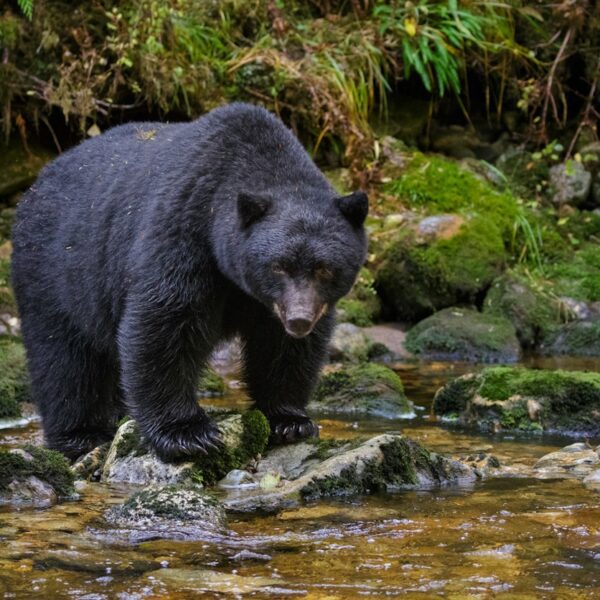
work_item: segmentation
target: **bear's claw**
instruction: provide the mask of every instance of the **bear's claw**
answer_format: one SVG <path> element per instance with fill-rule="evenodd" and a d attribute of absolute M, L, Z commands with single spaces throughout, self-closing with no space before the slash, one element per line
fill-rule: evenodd
<path fill-rule="evenodd" d="M 150 444 L 160 459 L 169 462 L 180 460 L 185 460 L 198 455 L 206 455 L 220 450 L 223 446 L 219 431 L 215 424 L 209 419 L 187 421 L 182 423 L 175 423 L 154 432 L 149 437 Z"/>
<path fill-rule="evenodd" d="M 313 437 L 319 437 L 319 430 L 317 425 L 307 417 L 301 420 L 296 417 L 296 421 L 293 416 L 289 418 L 272 424 L 271 442 L 274 444 L 282 444 L 289 443 Z"/>

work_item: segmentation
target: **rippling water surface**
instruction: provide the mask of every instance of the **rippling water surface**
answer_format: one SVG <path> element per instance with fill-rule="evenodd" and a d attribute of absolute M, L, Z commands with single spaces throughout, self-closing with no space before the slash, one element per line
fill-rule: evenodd
<path fill-rule="evenodd" d="M 91 484 L 81 491 L 82 500 L 39 511 L 0 509 L 0 598 L 179 598 L 232 596 L 329 598 L 400 597 L 411 598 L 600 598 L 600 496 L 573 480 L 544 480 L 504 478 L 484 481 L 467 488 L 450 488 L 311 504 L 274 517 L 230 518 L 231 534 L 192 542 L 154 540 L 135 546 L 128 545 L 118 531 L 106 527 L 100 515 L 109 504 L 121 502 L 132 488 Z M 414 421 L 352 420 L 322 419 L 322 437 L 344 437 L 401 431 L 434 449 L 459 455 L 486 450 L 508 465 L 532 465 L 538 457 L 573 441 L 558 437 L 490 436 L 442 427 L 428 416 L 434 391 L 450 378 L 473 368 L 465 365 L 425 364 L 397 366 L 409 395 L 422 410 Z M 0 431 L 0 443 L 11 445 L 39 438 L 38 426 L 34 425 Z M 534 367 L 591 368 L 591 364 L 574 360 L 529 361 Z M 244 397 L 236 394 L 215 403 L 244 406 Z"/>

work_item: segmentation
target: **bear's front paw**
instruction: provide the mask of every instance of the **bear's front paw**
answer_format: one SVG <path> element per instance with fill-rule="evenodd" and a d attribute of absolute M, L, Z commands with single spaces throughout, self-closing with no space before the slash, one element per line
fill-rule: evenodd
<path fill-rule="evenodd" d="M 205 455 L 212 451 L 220 449 L 222 445 L 220 433 L 216 425 L 209 418 L 205 417 L 172 423 L 155 430 L 149 437 L 150 444 L 161 460 L 169 462 L 188 459 L 200 455 Z"/>
<path fill-rule="evenodd" d="M 271 444 L 283 444 L 290 443 L 313 437 L 319 437 L 319 431 L 318 427 L 308 416 L 294 415 L 281 415 L 270 419 L 271 431 Z"/>

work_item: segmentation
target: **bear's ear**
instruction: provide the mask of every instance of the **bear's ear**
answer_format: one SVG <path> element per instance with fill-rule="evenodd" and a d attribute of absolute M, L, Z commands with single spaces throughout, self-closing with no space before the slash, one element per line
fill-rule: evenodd
<path fill-rule="evenodd" d="M 237 206 L 243 228 L 246 228 L 264 216 L 268 212 L 272 205 L 272 198 L 257 195 L 246 192 L 240 192 L 238 196 Z"/>
<path fill-rule="evenodd" d="M 363 191 L 358 191 L 346 196 L 335 198 L 335 203 L 342 213 L 354 227 L 362 227 L 368 213 L 368 197 Z"/>

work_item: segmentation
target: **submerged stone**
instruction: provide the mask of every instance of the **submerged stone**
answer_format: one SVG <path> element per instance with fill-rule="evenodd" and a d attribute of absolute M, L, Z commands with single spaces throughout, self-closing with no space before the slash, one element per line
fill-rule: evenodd
<path fill-rule="evenodd" d="M 58 500 L 73 497 L 75 493 L 73 482 L 73 476 L 67 460 L 58 452 L 34 446 L 30 445 L 10 450 L 0 448 L 0 504 L 17 504 L 23 506 L 43 507 L 55 504 Z"/>
<path fill-rule="evenodd" d="M 384 366 L 371 363 L 361 365 L 341 367 L 324 374 L 321 378 L 314 396 L 309 405 L 310 410 L 335 414 L 347 414 L 377 416 L 388 418 L 398 418 L 414 416 L 414 406 L 406 397 L 401 380 L 395 372 Z"/>
<path fill-rule="evenodd" d="M 199 486 L 192 483 L 160 486 L 150 486 L 134 494 L 123 504 L 106 511 L 105 518 L 110 523 L 127 529 L 140 530 L 139 539 L 154 537 L 202 537 L 206 534 L 222 532 L 226 529 L 227 522 L 224 510 L 218 501 Z"/>
<path fill-rule="evenodd" d="M 519 359 L 520 349 L 513 325 L 504 317 L 479 312 L 473 309 L 461 308 L 447 308 L 425 319 L 408 331 L 406 338 L 406 348 L 420 358 L 432 360 L 461 360 L 475 362 L 515 362 Z"/>
<path fill-rule="evenodd" d="M 521 368 L 497 367 L 485 369 L 479 374 L 470 374 L 457 378 L 439 390 L 434 397 L 434 412 L 439 416 L 455 420 L 464 425 L 475 426 L 486 431 L 512 430 L 561 432 L 567 434 L 574 433 L 595 436 L 600 435 L 600 374 L 584 372 L 575 372 L 525 369 Z"/>

